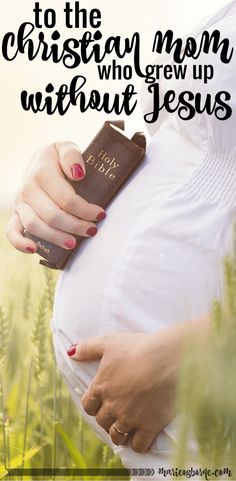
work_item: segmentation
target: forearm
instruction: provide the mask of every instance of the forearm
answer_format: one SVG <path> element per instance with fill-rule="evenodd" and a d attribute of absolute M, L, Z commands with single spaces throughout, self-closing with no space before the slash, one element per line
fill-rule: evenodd
<path fill-rule="evenodd" d="M 168 337 L 170 343 L 173 342 L 173 346 L 176 346 L 176 351 L 182 352 L 185 345 L 187 343 L 191 340 L 196 343 L 201 342 L 208 342 L 208 340 L 210 329 L 210 318 L 207 314 L 206 316 L 189 321 L 185 321 L 177 324 L 165 330 L 161 331 L 162 333 L 163 344 Z M 157 331 L 153 337 L 153 342 L 158 344 L 159 347 L 160 341 L 160 331 Z"/>
<path fill-rule="evenodd" d="M 160 358 L 163 365 L 163 369 L 168 376 L 170 382 L 177 383 L 180 368 L 186 351 L 189 345 L 192 348 L 200 343 L 207 345 L 209 337 L 210 327 L 210 316 L 206 316 L 190 321 L 186 321 L 175 325 L 167 329 L 157 332 L 150 337 L 150 350 L 151 358 L 158 368 L 160 367 Z"/>

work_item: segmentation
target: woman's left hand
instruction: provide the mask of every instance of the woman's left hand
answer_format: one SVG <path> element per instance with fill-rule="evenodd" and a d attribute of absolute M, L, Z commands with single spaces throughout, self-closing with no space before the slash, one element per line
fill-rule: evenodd
<path fill-rule="evenodd" d="M 82 398 L 83 407 L 87 414 L 96 417 L 97 421 L 110 435 L 116 445 L 124 444 L 129 440 L 134 451 L 142 453 L 147 451 L 151 446 L 155 438 L 174 416 L 177 384 L 178 378 L 178 369 L 180 365 L 180 354 L 183 337 L 181 329 L 178 325 L 154 334 L 122 332 L 95 338 L 71 347 L 67 354 L 74 360 L 82 362 L 100 360 L 100 365 L 97 373 L 91 385 Z"/>

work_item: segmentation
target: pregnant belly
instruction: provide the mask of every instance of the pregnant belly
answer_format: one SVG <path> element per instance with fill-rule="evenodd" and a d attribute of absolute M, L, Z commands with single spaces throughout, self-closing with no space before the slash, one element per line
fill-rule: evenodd
<path fill-rule="evenodd" d="M 71 264 L 62 275 L 58 285 L 55 300 L 53 321 L 54 341 L 57 363 L 76 403 L 84 415 L 81 405 L 81 397 L 90 385 L 97 371 L 99 363 L 78 363 L 68 358 L 67 351 L 71 345 L 85 339 L 117 331 L 141 331 L 150 332 L 157 331 L 182 321 L 203 316 L 209 311 L 212 300 L 216 295 L 219 275 L 217 258 L 185 238 L 184 241 L 170 233 L 171 229 L 160 216 L 157 223 L 158 210 L 153 206 L 145 211 L 145 221 L 142 215 L 121 240 L 121 230 L 115 225 L 102 229 L 97 238 L 84 245 Z M 177 439 L 179 421 L 177 417 L 154 442 L 153 450 L 169 449 Z M 94 418 L 87 417 L 87 420 L 105 442 L 109 441 L 106 434 L 97 424 Z M 108 249 L 110 241 L 112 248 Z M 111 231 L 113 236 L 111 241 Z"/>
<path fill-rule="evenodd" d="M 178 205 L 173 196 L 172 202 L 175 207 L 165 204 L 165 194 L 176 188 L 176 184 L 157 176 L 156 167 L 153 163 L 129 185 L 109 208 L 107 217 L 95 238 L 85 242 L 63 274 L 58 284 L 55 300 L 53 318 L 54 343 L 58 365 L 79 408 L 81 409 L 81 397 L 91 383 L 98 368 L 98 363 L 77 363 L 68 358 L 67 351 L 71 345 L 85 339 L 117 331 L 140 331 L 151 332 L 160 330 L 182 321 L 203 316 L 209 311 L 213 297 L 217 297 L 219 270 L 217 255 L 201 246 L 201 239 L 198 230 L 198 215 L 202 216 L 202 210 L 196 213 L 194 228 L 198 235 L 193 236 L 193 222 L 190 202 L 184 199 L 178 210 Z M 172 165 L 165 177 L 169 179 L 171 175 L 176 176 Z M 99 431 L 99 427 L 89 418 L 94 428 Z M 158 178 L 160 183 L 160 192 L 157 188 Z M 175 234 L 181 226 L 181 234 Z M 158 153 L 161 158 L 161 149 L 159 145 Z M 196 236 L 199 244 L 195 245 Z M 166 437 L 161 445 L 164 446 Z"/>
<path fill-rule="evenodd" d="M 90 385 L 98 369 L 99 363 L 95 362 L 78 363 L 72 360 L 67 356 L 67 351 L 71 345 L 81 340 L 109 332 L 124 331 L 156 331 L 187 318 L 187 314 L 205 314 L 209 301 L 206 295 L 206 284 L 203 280 L 204 276 L 199 256 L 193 261 L 193 250 L 184 245 L 184 255 L 179 256 L 183 250 L 183 246 L 179 246 L 175 241 L 175 249 L 172 240 L 160 235 L 151 256 L 146 244 L 147 240 L 151 236 L 146 236 L 136 244 L 130 237 L 119 259 L 117 259 L 109 273 L 109 279 L 104 283 L 104 270 L 100 274 L 100 282 L 96 275 L 87 278 L 88 270 L 83 271 L 82 254 L 80 263 L 78 257 L 64 274 L 58 286 L 55 304 L 53 325 L 54 335 L 54 342 L 57 364 L 78 407 L 98 436 L 106 443 L 110 443 L 109 437 L 99 426 L 94 418 L 86 416 L 82 409 L 81 398 Z M 163 450 L 172 450 L 178 439 L 178 432 L 180 420 L 177 416 L 156 439 L 152 448 L 152 453 L 158 453 Z M 144 248 L 144 255 L 137 256 L 139 250 Z M 189 278 L 190 265 L 193 276 L 191 283 Z M 191 256 L 192 262 L 188 264 Z"/>
<path fill-rule="evenodd" d="M 93 276 L 90 283 L 80 270 L 81 277 L 77 274 L 76 290 L 70 286 L 74 279 L 73 274 L 74 268 L 65 273 L 59 284 L 55 303 L 53 325 L 53 336 L 57 365 L 70 391 L 72 397 L 86 420 L 95 431 L 102 441 L 111 445 L 110 438 L 103 429 L 97 424 L 96 419 L 86 415 L 83 410 L 81 400 L 82 396 L 91 384 L 99 366 L 99 362 L 75 362 L 68 357 L 67 352 L 71 345 L 78 342 L 82 339 L 88 339 L 95 336 L 118 331 L 151 331 L 163 328 L 168 325 L 168 320 L 172 322 L 183 319 L 182 304 L 171 291 L 171 283 L 174 279 L 171 273 L 167 274 L 168 269 L 163 267 L 165 260 L 161 252 L 160 258 L 159 273 L 152 269 L 149 273 L 150 282 L 147 282 L 147 272 L 142 275 L 138 274 L 140 263 L 128 274 L 124 264 L 117 263 L 113 268 L 106 283 L 98 282 Z M 153 444 L 152 452 L 156 453 L 162 450 L 173 450 L 173 446 L 177 440 L 178 434 L 179 418 L 175 419 L 158 437 Z M 123 252 L 122 259 L 125 260 L 129 250 L 127 245 L 128 250 Z M 155 285 L 151 283 L 156 272 Z M 157 282 L 160 286 L 156 291 Z M 79 270 L 79 261 L 77 266 Z"/>
<path fill-rule="evenodd" d="M 107 254 L 102 246 L 104 239 L 104 233 L 98 241 L 96 250 L 88 247 L 76 257 L 72 263 L 62 276 L 58 285 L 55 299 L 53 321 L 54 331 L 60 332 L 66 344 L 66 348 L 82 340 L 112 332 L 123 331 L 131 331 L 154 332 L 182 321 L 189 320 L 206 314 L 210 307 L 212 299 L 218 294 L 215 289 L 219 275 L 216 259 L 208 254 L 207 264 L 205 253 L 192 245 L 167 235 L 159 228 L 158 237 L 153 229 L 153 219 L 149 226 L 146 218 L 146 227 L 138 237 L 136 229 L 130 233 L 118 255 L 113 258 Z"/>

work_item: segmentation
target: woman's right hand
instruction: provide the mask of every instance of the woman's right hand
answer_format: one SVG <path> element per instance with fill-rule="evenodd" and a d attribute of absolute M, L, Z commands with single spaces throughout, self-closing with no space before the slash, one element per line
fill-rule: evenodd
<path fill-rule="evenodd" d="M 78 195 L 65 177 L 75 181 L 81 181 L 86 174 L 84 162 L 80 150 L 75 144 L 68 142 L 60 142 L 45 147 L 34 157 L 27 168 L 16 198 L 13 212 L 7 228 L 7 235 L 9 240 L 16 249 L 26 253 L 34 253 L 38 250 L 36 244 L 23 236 L 24 230 L 40 238 L 57 245 L 67 250 L 73 249 L 76 244 L 75 236 L 90 237 L 97 233 L 96 221 L 104 219 L 106 215 L 101 207 L 89 203 Z"/>

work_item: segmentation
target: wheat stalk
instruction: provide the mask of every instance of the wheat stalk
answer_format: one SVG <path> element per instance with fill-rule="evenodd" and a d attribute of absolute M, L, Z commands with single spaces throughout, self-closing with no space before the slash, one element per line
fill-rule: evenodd
<path fill-rule="evenodd" d="M 31 286 L 30 281 L 28 281 L 24 291 L 23 304 L 23 309 L 22 311 L 24 320 L 26 321 L 28 320 L 30 315 L 31 299 Z"/>
<path fill-rule="evenodd" d="M 187 420 L 188 425 L 183 427 L 189 433 L 193 432 L 198 444 L 199 455 L 201 463 L 213 468 L 220 467 L 228 458 L 232 460 L 236 452 L 236 424 L 235 403 L 236 381 L 234 374 L 236 369 L 236 239 L 234 243 L 235 249 L 233 254 L 225 259 L 224 266 L 224 293 L 221 301 L 213 302 L 211 317 L 211 331 L 207 349 L 200 352 L 192 340 L 191 349 L 186 355 L 180 388 L 180 403 L 183 414 Z M 179 449 L 179 459 L 183 459 L 187 451 L 186 433 L 182 434 L 185 446 Z"/>
<path fill-rule="evenodd" d="M 46 282 L 45 292 L 45 296 L 48 309 L 50 314 L 51 314 L 53 306 L 54 299 L 55 283 L 55 278 L 54 274 L 51 269 L 46 268 L 45 270 L 44 268 L 44 274 Z"/>
<path fill-rule="evenodd" d="M 8 350 L 9 338 L 10 330 L 8 317 L 6 316 L 3 309 L 0 304 L 0 371 L 3 372 L 5 365 L 6 355 Z"/>
<path fill-rule="evenodd" d="M 34 372 L 36 379 L 41 384 L 45 370 L 46 365 L 47 347 L 47 333 L 48 329 L 47 320 L 47 312 L 46 293 L 44 290 L 39 299 L 38 309 L 33 327 L 32 338 L 33 351 L 34 363 Z"/>
<path fill-rule="evenodd" d="M 31 360 L 29 371 L 28 383 L 27 388 L 26 404 L 25 415 L 24 429 L 23 442 L 22 461 L 22 469 L 24 468 L 25 458 L 27 443 L 28 426 L 29 418 L 29 406 L 31 387 L 32 379 L 32 375 L 33 361 Z M 21 479 L 23 479 L 23 474 L 22 477 Z"/>
<path fill-rule="evenodd" d="M 4 397 L 4 391 L 3 374 L 5 366 L 6 356 L 8 350 L 9 340 L 9 335 L 10 331 L 8 318 L 5 314 L 2 307 L 0 305 L 0 396 L 1 418 L 2 431 L 3 441 L 3 448 L 4 464 L 7 469 L 7 447 L 6 424 L 6 417 Z"/>

